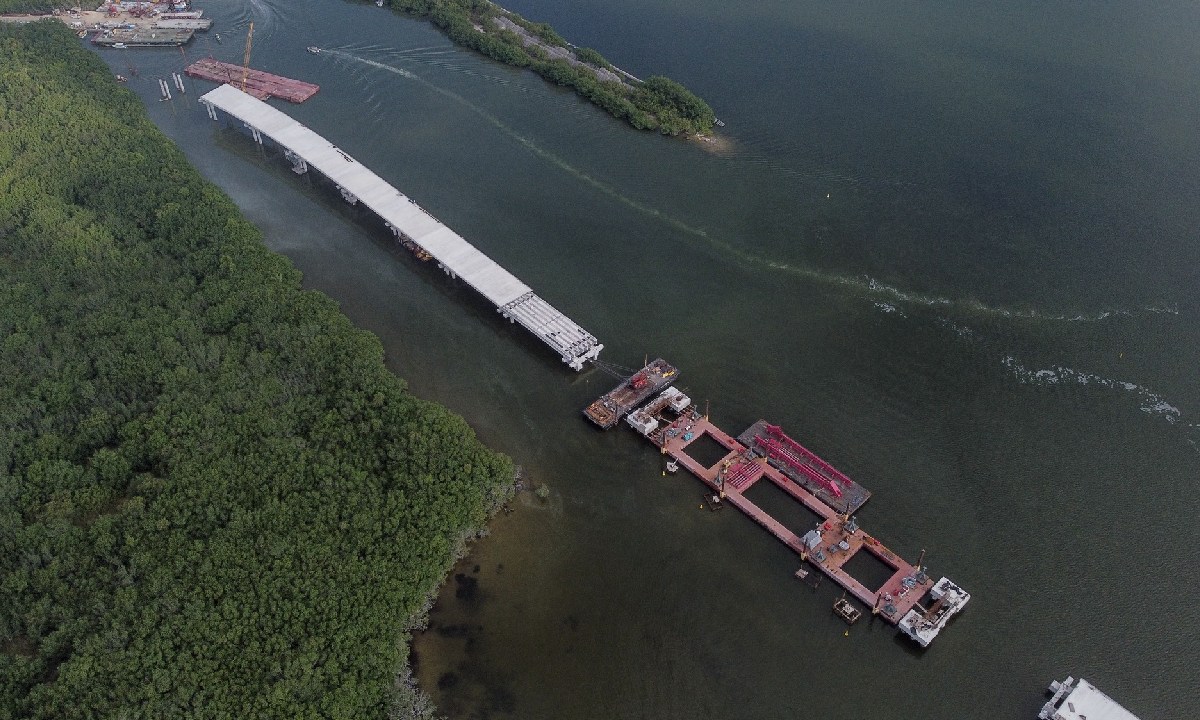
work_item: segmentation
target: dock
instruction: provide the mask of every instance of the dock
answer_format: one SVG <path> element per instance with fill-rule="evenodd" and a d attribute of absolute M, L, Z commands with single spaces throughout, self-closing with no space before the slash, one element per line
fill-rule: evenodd
<path fill-rule="evenodd" d="M 105 31 L 93 37 L 91 42 L 96 45 L 119 48 L 140 47 L 170 47 L 181 46 L 188 43 L 192 38 L 194 33 L 190 30 L 158 29 L 149 28 L 119 28 Z"/>
<path fill-rule="evenodd" d="M 219 110 L 240 121 L 260 145 L 266 137 L 279 146 L 298 175 L 314 169 L 334 183 L 345 200 L 353 205 L 361 202 L 383 220 L 398 242 L 409 243 L 428 254 L 449 277 L 461 279 L 494 306 L 505 319 L 519 324 L 560 355 L 563 362 L 576 371 L 581 370 L 586 362 L 596 360 L 604 346 L 595 337 L 539 296 L 530 288 L 395 188 L 331 142 L 282 112 L 227 83 L 198 98 L 214 121 Z"/>
<path fill-rule="evenodd" d="M 212 28 L 213 22 L 211 19 L 198 18 L 164 18 L 160 17 L 153 25 L 154 28 L 163 29 L 183 29 L 197 31 L 206 31 Z"/>
<path fill-rule="evenodd" d="M 856 487 L 864 500 L 869 493 L 814 454 L 795 443 L 777 427 L 760 420 L 739 437 L 748 439 L 775 438 L 776 443 L 747 445 L 713 424 L 677 388 L 670 388 L 627 417 L 628 424 L 660 448 L 662 454 L 700 479 L 724 502 L 739 509 L 796 553 L 800 561 L 822 572 L 877 616 L 892 624 L 923 647 L 927 647 L 954 615 L 963 610 L 971 595 L 945 577 L 935 582 L 920 564 L 911 564 L 860 527 L 849 509 L 837 510 L 812 491 L 796 472 L 785 473 L 777 464 L 792 471 L 792 466 L 772 456 L 772 447 L 788 447 L 787 460 L 802 457 L 806 467 L 821 468 L 821 478 L 834 478 L 844 492 Z M 818 523 L 812 528 L 791 529 L 750 500 L 746 495 L 758 482 L 770 482 L 818 517 Z M 859 552 L 867 552 L 892 570 L 891 576 L 877 588 L 868 588 L 843 568 Z M 706 436 L 727 452 L 712 466 L 705 466 L 688 453 L 689 447 Z M 839 615 L 847 620 L 855 616 L 844 598 Z"/>
<path fill-rule="evenodd" d="M 301 103 L 309 99 L 319 91 L 319 85 L 281 76 L 250 68 L 245 69 L 239 65 L 223 62 L 210 57 L 195 61 L 184 70 L 188 76 L 217 83 L 227 83 L 241 88 L 244 80 L 244 92 L 260 100 L 265 100 L 273 97 L 296 103 Z"/>

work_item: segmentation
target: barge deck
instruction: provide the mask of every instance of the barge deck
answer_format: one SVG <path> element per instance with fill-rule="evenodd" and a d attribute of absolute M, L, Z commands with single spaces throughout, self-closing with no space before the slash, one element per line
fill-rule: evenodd
<path fill-rule="evenodd" d="M 790 479 L 799 484 L 826 504 L 849 514 L 857 512 L 870 497 L 870 492 L 783 432 L 778 426 L 760 420 L 737 437 L 740 443 L 767 458 L 770 464 Z"/>
<path fill-rule="evenodd" d="M 748 446 L 708 421 L 676 388 L 671 388 L 629 416 L 628 423 L 655 444 L 673 463 L 682 466 L 706 484 L 720 500 L 734 506 L 764 527 L 806 562 L 839 584 L 847 593 L 925 648 L 969 601 L 971 595 L 944 576 L 935 583 L 920 564 L 911 564 L 860 528 L 850 511 L 839 511 L 771 461 L 770 455 Z M 756 483 L 767 480 L 821 519 L 815 528 L 791 529 L 745 496 Z M 843 569 L 858 552 L 868 552 L 892 570 L 891 576 L 878 588 L 869 588 Z M 860 490 L 863 504 L 869 493 L 808 451 L 802 454 L 793 440 L 793 451 L 811 464 L 804 467 L 822 467 L 822 477 L 840 484 L 844 495 L 852 489 Z M 726 450 L 726 454 L 712 466 L 705 466 L 688 453 L 688 446 L 706 436 Z M 756 438 L 764 437 L 791 441 L 779 428 L 760 421 L 740 436 L 758 444 Z M 832 492 L 821 482 L 819 488 Z"/>
<path fill-rule="evenodd" d="M 121 48 L 138 47 L 168 47 L 181 46 L 189 42 L 192 38 L 194 33 L 190 30 L 184 30 L 141 28 L 131 29 L 123 28 L 108 30 L 92 38 L 92 43 L 96 45 Z"/>
<path fill-rule="evenodd" d="M 303 103 L 319 91 L 319 85 L 276 75 L 255 69 L 244 69 L 239 65 L 219 61 L 211 57 L 198 60 L 187 67 L 184 71 L 188 76 L 218 83 L 223 83 L 242 88 L 244 78 L 244 92 L 260 100 L 275 97 L 295 103 Z"/>
<path fill-rule="evenodd" d="M 678 373 L 677 369 L 659 357 L 613 389 L 592 403 L 582 412 L 592 422 L 603 429 L 611 428 L 625 415 L 652 395 L 674 382 Z"/>

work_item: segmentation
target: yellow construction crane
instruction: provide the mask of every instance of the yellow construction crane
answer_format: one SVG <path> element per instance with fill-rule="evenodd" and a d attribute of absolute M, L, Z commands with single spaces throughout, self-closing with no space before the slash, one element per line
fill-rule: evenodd
<path fill-rule="evenodd" d="M 254 30 L 254 24 L 251 20 L 249 27 L 244 53 L 243 64 L 243 70 L 241 84 L 241 91 L 245 91 L 247 82 L 252 45 Z"/>

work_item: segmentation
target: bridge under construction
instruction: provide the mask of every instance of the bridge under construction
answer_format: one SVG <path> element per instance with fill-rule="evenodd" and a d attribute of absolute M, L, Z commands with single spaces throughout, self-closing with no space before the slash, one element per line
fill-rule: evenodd
<path fill-rule="evenodd" d="M 603 347 L 596 338 L 535 293 L 530 288 L 391 185 L 325 138 L 273 107 L 227 83 L 200 97 L 212 119 L 218 120 L 218 109 L 241 121 L 260 145 L 265 136 L 281 148 L 298 175 L 315 169 L 335 184 L 345 200 L 352 204 L 362 203 L 382 219 L 400 242 L 413 248 L 422 257 L 431 257 L 451 277 L 460 278 L 495 306 L 504 317 L 523 326 L 559 354 L 563 362 L 578 372 L 587 361 L 596 361 Z"/>
<path fill-rule="evenodd" d="M 869 607 L 872 614 L 893 625 L 925 648 L 969 602 L 971 595 L 946 576 L 935 582 L 923 566 L 924 552 L 916 564 L 909 563 L 859 527 L 854 515 L 871 494 L 843 473 L 770 423 L 760 420 L 735 439 L 710 422 L 673 383 L 679 375 L 675 367 L 659 357 L 584 409 L 584 415 L 600 428 L 613 428 L 622 418 L 669 457 L 663 474 L 685 468 L 709 488 L 705 503 L 710 507 L 734 506 L 761 525 L 797 554 L 803 564 L 795 576 L 807 579 L 812 568 L 839 584 L 846 592 L 833 606 L 835 614 L 852 624 L 862 613 L 846 595 Z M 290 117 L 231 85 L 223 85 L 199 98 L 215 121 L 219 110 L 241 121 L 260 145 L 265 136 L 281 147 L 298 175 L 315 169 L 334 183 L 347 203 L 362 203 L 384 220 L 399 242 L 423 259 L 435 259 L 446 274 L 463 280 L 493 304 L 504 317 L 523 326 L 560 355 L 564 363 L 578 371 L 589 361 L 597 363 L 603 344 L 532 291 L 525 284 L 338 147 Z M 752 486 L 764 479 L 804 507 L 816 520 L 815 528 L 789 527 L 747 497 Z M 881 584 L 866 585 L 851 575 L 846 566 L 860 552 L 882 562 L 890 574 Z M 705 465 L 688 450 L 703 438 L 716 443 L 723 455 L 715 464 Z"/>

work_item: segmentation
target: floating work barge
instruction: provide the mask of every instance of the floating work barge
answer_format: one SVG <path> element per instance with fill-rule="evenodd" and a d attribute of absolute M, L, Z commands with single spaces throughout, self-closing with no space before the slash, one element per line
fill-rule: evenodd
<path fill-rule="evenodd" d="M 154 23 L 153 27 L 161 29 L 184 29 L 196 31 L 207 31 L 212 27 L 213 23 L 212 19 L 196 18 L 185 18 L 167 19 L 161 18 Z"/>
<path fill-rule="evenodd" d="M 219 83 L 226 83 L 242 89 L 244 78 L 244 92 L 260 100 L 276 97 L 295 103 L 302 103 L 318 92 L 319 85 L 276 75 L 253 69 L 245 69 L 239 65 L 219 61 L 209 57 L 194 62 L 185 69 L 186 74 L 192 77 Z"/>
<path fill-rule="evenodd" d="M 870 498 L 870 492 L 784 433 L 779 427 L 760 420 L 740 435 L 737 439 L 742 445 L 755 451 L 766 457 L 772 466 L 816 496 L 829 506 L 839 509 L 843 513 L 854 513 Z"/>
<path fill-rule="evenodd" d="M 677 369 L 659 357 L 613 389 L 589 405 L 583 412 L 588 419 L 601 428 L 607 429 L 617 424 L 622 417 L 656 392 L 671 384 L 677 376 Z"/>
<path fill-rule="evenodd" d="M 1052 681 L 1048 690 L 1053 696 L 1044 706 L 1037 717 L 1041 720 L 1139 720 L 1136 716 L 1083 678 L 1077 680 L 1069 676 L 1063 682 Z"/>
<path fill-rule="evenodd" d="M 785 474 L 771 457 L 770 447 L 749 447 L 719 428 L 692 406 L 689 397 L 672 387 L 630 415 L 626 422 L 660 448 L 662 453 L 703 481 L 720 499 L 747 514 L 800 556 L 800 560 L 818 569 L 886 621 L 893 624 L 924 648 L 928 646 L 954 615 L 963 610 L 971 596 L 944 576 L 935 583 L 922 566 L 907 562 L 860 528 L 850 511 L 837 511 L 789 473 Z M 756 505 L 745 495 L 755 484 L 765 478 L 821 519 L 815 528 L 794 531 Z M 812 453 L 800 454 L 799 446 L 776 427 L 760 421 L 741 435 L 745 438 L 773 438 L 807 463 L 823 468 L 822 479 L 838 478 L 844 493 L 854 487 L 861 491 L 863 502 L 869 494 Z M 868 552 L 894 571 L 879 588 L 868 588 L 843 569 L 858 552 Z M 728 452 L 715 464 L 707 468 L 687 453 L 688 447 L 706 435 Z M 630 391 L 623 385 L 596 402 L 627 397 Z M 844 597 L 839 617 L 848 618 L 853 608 Z M 589 418 L 602 427 L 612 426 L 601 423 L 589 414 Z"/>
<path fill-rule="evenodd" d="M 194 33 L 190 30 L 139 28 L 131 29 L 125 28 L 106 31 L 93 37 L 92 44 L 111 47 L 163 47 L 182 46 L 191 40 Z"/>

